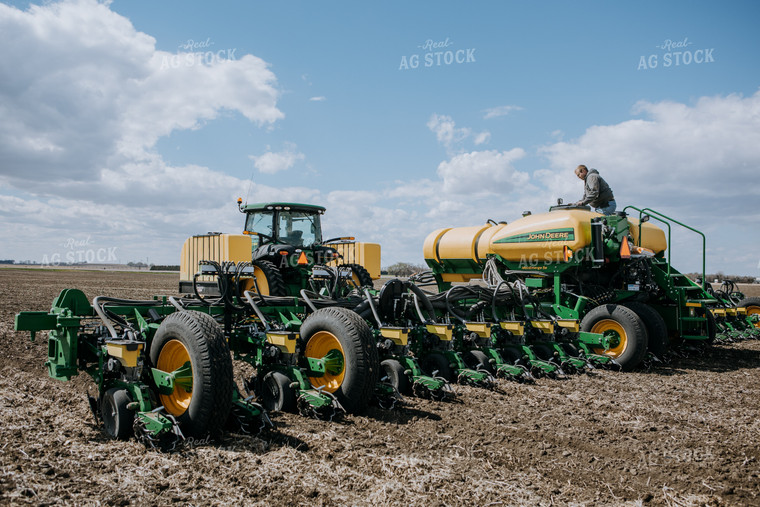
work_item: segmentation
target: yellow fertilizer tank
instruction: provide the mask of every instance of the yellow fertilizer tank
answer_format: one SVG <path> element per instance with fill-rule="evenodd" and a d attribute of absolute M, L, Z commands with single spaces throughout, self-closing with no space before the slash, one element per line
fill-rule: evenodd
<path fill-rule="evenodd" d="M 581 209 L 568 209 L 526 216 L 511 223 L 489 224 L 480 226 L 438 229 L 429 234 L 424 243 L 423 251 L 425 259 L 429 264 L 433 263 L 443 268 L 443 280 L 448 282 L 465 281 L 479 277 L 483 265 L 489 255 L 496 254 L 508 261 L 538 260 L 543 262 L 564 260 L 565 246 L 574 253 L 591 245 L 591 219 L 602 216 L 598 213 Z M 642 246 L 658 253 L 664 251 L 667 246 L 663 230 L 645 221 L 642 230 Z M 639 238 L 639 221 L 629 217 L 631 235 L 636 245 Z"/>

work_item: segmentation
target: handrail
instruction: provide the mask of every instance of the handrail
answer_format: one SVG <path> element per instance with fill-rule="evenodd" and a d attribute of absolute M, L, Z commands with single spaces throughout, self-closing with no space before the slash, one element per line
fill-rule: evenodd
<path fill-rule="evenodd" d="M 639 239 L 638 244 L 641 245 L 641 236 L 643 231 L 642 216 L 646 213 L 652 216 L 653 214 L 655 219 L 667 225 L 668 229 L 668 245 L 670 248 L 668 250 L 668 265 L 667 274 L 670 276 L 672 244 L 671 241 L 671 229 L 670 222 L 674 223 L 699 234 L 702 238 L 703 246 L 702 254 L 703 258 L 702 277 L 702 286 L 705 291 L 706 289 L 706 236 L 700 231 L 668 216 L 649 208 L 641 209 L 635 206 L 629 205 L 622 210 L 624 211 L 630 208 L 639 211 Z"/>

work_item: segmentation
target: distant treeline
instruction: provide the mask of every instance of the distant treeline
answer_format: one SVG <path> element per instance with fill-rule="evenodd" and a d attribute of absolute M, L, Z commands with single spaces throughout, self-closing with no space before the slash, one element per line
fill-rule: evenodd
<path fill-rule="evenodd" d="M 180 266 L 178 265 L 151 265 L 150 270 L 157 271 L 178 271 L 180 270 Z"/>
<path fill-rule="evenodd" d="M 753 276 L 733 275 L 726 275 L 721 272 L 713 274 L 706 274 L 706 278 L 708 282 L 714 283 L 715 279 L 722 283 L 722 282 L 728 280 L 737 283 L 755 283 L 757 278 Z M 694 280 L 701 279 L 702 276 L 701 273 L 688 273 L 687 275 L 690 279 Z"/>
<path fill-rule="evenodd" d="M 13 264 L 16 262 L 12 259 L 9 259 L 5 260 L 0 260 L 0 264 Z"/>
<path fill-rule="evenodd" d="M 395 264 L 385 268 L 381 272 L 381 274 L 387 274 L 393 276 L 409 276 L 420 271 L 424 271 L 428 269 L 426 266 L 411 263 L 403 262 L 399 262 Z"/>

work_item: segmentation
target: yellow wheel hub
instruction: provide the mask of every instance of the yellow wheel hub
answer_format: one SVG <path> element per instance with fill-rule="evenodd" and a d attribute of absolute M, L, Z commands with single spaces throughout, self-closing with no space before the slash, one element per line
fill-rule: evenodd
<path fill-rule="evenodd" d="M 328 355 L 332 351 L 339 353 L 341 358 L 346 358 L 343 349 L 339 341 L 335 335 L 328 331 L 318 331 L 309 340 L 306 345 L 305 356 L 310 358 L 321 359 Z M 324 390 L 328 392 L 333 393 L 339 389 L 343 382 L 345 373 L 345 367 L 342 367 L 339 373 L 335 373 L 331 368 L 327 368 L 324 376 L 318 377 L 309 377 L 309 380 L 314 387 L 318 388 L 324 386 Z"/>
<path fill-rule="evenodd" d="M 758 306 L 747 306 L 746 308 L 747 316 L 760 314 L 760 307 Z M 760 321 L 754 323 L 754 326 L 760 328 Z"/>
<path fill-rule="evenodd" d="M 270 289 L 267 278 L 263 270 L 258 266 L 253 266 L 253 273 L 255 277 L 255 283 L 253 278 L 246 279 L 240 281 L 241 295 L 246 291 L 251 291 L 256 292 L 258 287 L 258 293 L 265 296 L 270 294 Z"/>
<path fill-rule="evenodd" d="M 156 366 L 159 370 L 169 373 L 175 371 L 191 361 L 186 347 L 178 340 L 172 339 L 163 346 L 159 354 Z M 192 398 L 192 393 L 188 391 L 176 382 L 173 394 L 168 395 L 160 394 L 159 396 L 162 404 L 167 411 L 175 417 L 183 414 L 189 406 Z"/>
<path fill-rule="evenodd" d="M 616 358 L 623 354 L 623 353 L 627 347 L 627 335 L 621 324 L 614 320 L 610 319 L 604 319 L 594 324 L 590 332 L 604 334 L 612 335 L 612 339 L 611 348 L 607 350 L 601 349 L 594 349 L 595 353 L 609 356 Z"/>

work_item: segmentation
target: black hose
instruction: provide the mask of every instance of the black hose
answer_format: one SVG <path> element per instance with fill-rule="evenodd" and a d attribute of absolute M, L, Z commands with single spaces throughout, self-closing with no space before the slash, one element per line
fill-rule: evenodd
<path fill-rule="evenodd" d="M 364 288 L 364 292 L 367 298 L 368 303 L 372 313 L 379 327 L 383 327 L 383 325 L 376 308 L 372 297 L 367 288 Z"/>
<path fill-rule="evenodd" d="M 433 310 L 433 306 L 430 302 L 430 300 L 425 292 L 414 284 L 406 281 L 405 285 L 418 297 L 419 297 L 428 313 L 428 315 L 433 322 L 435 322 L 435 310 Z M 417 310 L 419 311 L 419 307 Z M 419 316 L 422 317 L 422 315 Z"/>

